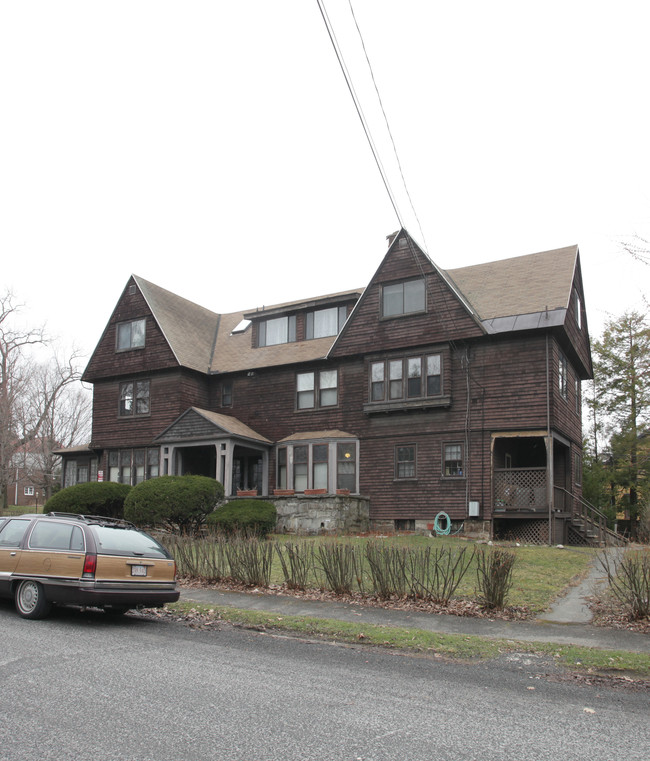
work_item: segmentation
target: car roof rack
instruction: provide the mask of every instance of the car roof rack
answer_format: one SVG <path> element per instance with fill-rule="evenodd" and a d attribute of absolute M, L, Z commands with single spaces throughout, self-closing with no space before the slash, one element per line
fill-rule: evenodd
<path fill-rule="evenodd" d="M 62 518 L 67 518 L 81 520 L 88 523 L 99 523 L 103 525 L 113 525 L 122 527 L 137 528 L 134 524 L 124 519 L 104 516 L 90 515 L 57 511 L 47 513 L 46 516 Z"/>

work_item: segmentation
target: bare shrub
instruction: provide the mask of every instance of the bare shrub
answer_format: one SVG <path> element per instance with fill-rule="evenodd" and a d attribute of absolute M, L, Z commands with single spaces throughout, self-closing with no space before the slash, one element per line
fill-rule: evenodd
<path fill-rule="evenodd" d="M 347 543 L 334 541 L 319 543 L 314 552 L 314 567 L 316 571 L 324 574 L 325 585 L 321 577 L 321 586 L 326 586 L 337 594 L 351 594 L 355 580 L 362 587 L 361 575 L 362 559 L 357 548 Z"/>
<path fill-rule="evenodd" d="M 625 605 L 631 619 L 636 620 L 650 616 L 650 550 L 645 549 L 631 551 L 612 553 L 604 552 L 599 557 L 599 561 L 607 575 L 609 586 L 616 598 Z"/>
<path fill-rule="evenodd" d="M 477 564 L 477 588 L 476 593 L 478 601 L 485 609 L 499 609 L 503 608 L 512 584 L 512 573 L 516 560 L 516 554 L 499 547 L 494 547 L 487 549 L 477 549 L 475 553 Z"/>
<path fill-rule="evenodd" d="M 278 556 L 282 569 L 285 582 L 288 588 L 304 590 L 307 586 L 312 571 L 313 557 L 311 544 L 305 541 L 296 543 L 293 542 L 275 543 L 275 550 Z"/>
<path fill-rule="evenodd" d="M 408 548 L 384 544 L 376 540 L 367 541 L 364 553 L 368 572 L 375 594 L 382 599 L 388 599 L 393 596 L 404 597 L 407 589 L 406 568 L 407 564 Z"/>
<path fill-rule="evenodd" d="M 466 553 L 466 546 L 459 549 L 444 546 L 438 547 L 428 547 L 412 551 L 408 554 L 408 574 L 410 581 L 410 592 L 413 596 L 431 600 L 440 604 L 447 605 L 466 573 L 472 561 L 473 553 Z"/>
<path fill-rule="evenodd" d="M 244 584 L 252 586 L 269 586 L 271 582 L 271 575 L 274 553 L 274 544 L 254 536 L 230 535 L 224 541 L 225 552 L 230 568 L 230 573 L 232 578 Z"/>

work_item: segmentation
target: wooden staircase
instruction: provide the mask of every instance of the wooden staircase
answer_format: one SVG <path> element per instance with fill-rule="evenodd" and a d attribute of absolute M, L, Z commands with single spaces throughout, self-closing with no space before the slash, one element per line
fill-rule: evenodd
<path fill-rule="evenodd" d="M 616 533 L 607 527 L 606 516 L 597 508 L 582 498 L 564 491 L 573 501 L 573 506 L 570 524 L 570 530 L 580 538 L 580 542 L 590 546 L 602 547 L 619 546 L 624 546 L 629 542 L 626 538 Z"/>

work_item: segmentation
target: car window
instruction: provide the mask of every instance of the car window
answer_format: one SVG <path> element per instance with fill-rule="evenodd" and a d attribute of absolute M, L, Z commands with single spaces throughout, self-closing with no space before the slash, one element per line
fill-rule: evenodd
<path fill-rule="evenodd" d="M 0 523 L 0 547 L 15 547 L 19 545 L 28 526 L 31 521 L 26 520 L 12 519 Z"/>
<path fill-rule="evenodd" d="M 31 534 L 29 542 L 30 548 L 35 549 L 69 550 L 80 551 L 84 549 L 83 535 L 80 527 L 72 524 L 49 521 L 38 521 Z"/>
<path fill-rule="evenodd" d="M 98 553 L 120 555 L 134 555 L 157 558 L 169 558 L 170 556 L 167 552 L 155 539 L 143 532 L 134 529 L 112 526 L 104 526 L 94 525 L 93 529 L 97 537 Z"/>

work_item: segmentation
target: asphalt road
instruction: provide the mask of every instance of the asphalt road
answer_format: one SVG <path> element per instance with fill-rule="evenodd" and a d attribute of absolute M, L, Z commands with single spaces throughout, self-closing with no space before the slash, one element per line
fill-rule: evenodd
<path fill-rule="evenodd" d="M 206 759 L 225 761 L 402 761 L 531 760 L 648 761 L 650 757 L 650 696 L 644 690 L 562 681 L 551 665 L 519 656 L 484 665 L 452 665 L 433 658 L 396 655 L 381 650 L 308 642 L 238 629 L 193 630 L 179 623 L 128 616 L 115 622 L 98 613 L 58 612 L 50 619 L 38 622 L 20 620 L 9 603 L 0 603 L 0 760 L 5 761 L 196 761 Z"/>

